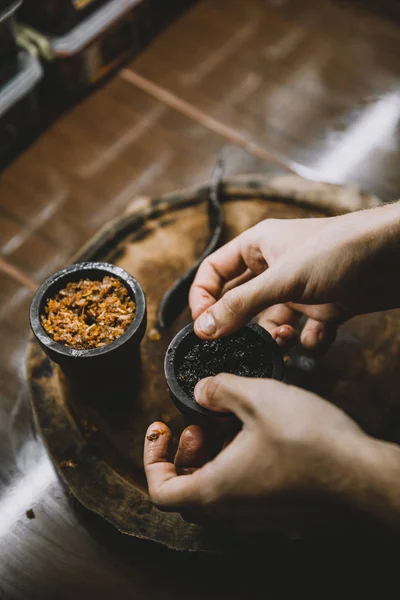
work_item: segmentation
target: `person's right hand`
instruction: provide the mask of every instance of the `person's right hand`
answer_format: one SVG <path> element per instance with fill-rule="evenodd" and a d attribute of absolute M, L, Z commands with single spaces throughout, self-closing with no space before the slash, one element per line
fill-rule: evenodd
<path fill-rule="evenodd" d="M 307 391 L 274 380 L 239 377 L 229 374 L 221 374 L 199 381 L 195 389 L 196 401 L 204 407 L 215 412 L 233 412 L 242 423 L 241 430 L 212 461 L 205 462 L 205 438 L 199 426 L 191 426 L 183 432 L 174 461 L 172 454 L 172 433 L 165 424 L 157 422 L 150 425 L 145 440 L 144 463 L 151 499 L 162 510 L 180 512 L 186 520 L 210 526 L 227 527 L 244 532 L 273 530 L 290 532 L 328 524 L 343 523 L 356 511 L 359 516 L 367 515 L 398 529 L 400 522 L 400 450 L 398 446 L 381 442 L 368 436 L 343 412 L 332 404 Z"/>
<path fill-rule="evenodd" d="M 301 343 L 309 350 L 325 350 L 334 339 L 339 325 L 354 315 L 392 308 L 400 306 L 400 280 L 398 276 L 400 261 L 400 202 L 386 206 L 336 217 L 287 220 L 266 220 L 246 231 L 215 252 L 201 264 L 190 291 L 189 302 L 195 324 L 195 332 L 201 339 L 215 339 L 236 331 L 265 309 L 261 322 L 282 345 L 294 336 L 294 325 L 302 314 L 308 319 L 301 333 Z"/>

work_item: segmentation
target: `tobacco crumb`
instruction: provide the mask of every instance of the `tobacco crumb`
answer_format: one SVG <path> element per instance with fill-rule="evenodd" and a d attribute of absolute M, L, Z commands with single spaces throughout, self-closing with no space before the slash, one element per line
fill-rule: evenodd
<path fill-rule="evenodd" d="M 65 461 L 61 461 L 59 465 L 60 468 L 75 468 L 77 467 L 77 463 L 71 460 L 63 460 Z"/>
<path fill-rule="evenodd" d="M 41 323 L 47 333 L 57 342 L 76 349 L 90 349 L 102 347 L 112 342 L 123 334 L 131 323 L 135 315 L 136 305 L 129 295 L 127 288 L 120 280 L 114 277 L 106 276 L 101 280 L 80 279 L 80 281 L 68 283 L 65 288 L 61 289 L 54 298 L 48 300 L 45 310 L 45 314 L 41 316 Z"/>
<path fill-rule="evenodd" d="M 148 336 L 151 341 L 159 341 L 161 338 L 160 332 L 155 328 L 152 328 L 149 332 Z"/>
<path fill-rule="evenodd" d="M 189 397 L 194 398 L 194 389 L 198 381 L 206 377 L 214 376 L 220 373 L 229 373 L 244 377 L 264 377 L 272 375 L 271 355 L 263 340 L 252 330 L 246 329 L 231 335 L 217 340 L 207 341 L 199 340 L 187 354 L 183 357 L 176 370 L 176 377 L 182 388 Z"/>
<path fill-rule="evenodd" d="M 165 434 L 167 432 L 164 430 L 156 429 L 151 432 L 151 433 L 147 435 L 147 439 L 150 441 L 154 441 L 158 439 L 160 436 Z"/>
<path fill-rule="evenodd" d="M 27 510 L 25 514 L 26 514 L 26 518 L 30 520 L 35 519 L 35 514 L 33 510 L 34 509 L 31 509 Z"/>

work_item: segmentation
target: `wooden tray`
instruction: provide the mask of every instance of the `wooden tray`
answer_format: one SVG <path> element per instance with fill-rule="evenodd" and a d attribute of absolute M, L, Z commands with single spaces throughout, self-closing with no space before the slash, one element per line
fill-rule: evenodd
<path fill-rule="evenodd" d="M 59 370 L 42 352 L 34 340 L 30 338 L 27 359 L 27 373 L 35 421 L 57 471 L 78 501 L 113 524 L 123 533 L 155 541 L 175 549 L 221 551 L 235 543 L 236 538 L 184 522 L 179 515 L 159 512 L 149 501 L 142 465 L 142 450 L 146 427 L 154 420 L 166 420 L 176 437 L 182 429 L 182 421 L 169 398 L 163 374 L 164 355 L 170 339 L 190 318 L 187 310 L 171 330 L 162 333 L 160 341 L 152 341 L 147 333 L 141 345 L 143 371 L 141 387 L 136 398 L 123 408 L 105 409 L 87 406 L 75 398 L 69 398 Z M 398 393 L 400 386 L 400 336 L 400 310 L 356 318 L 342 328 L 337 340 L 326 357 L 317 362 L 299 351 L 293 353 L 288 363 L 287 377 L 300 385 L 314 390 L 343 408 L 371 434 L 390 439 L 396 439 L 394 424 L 399 423 L 400 400 Z M 168 195 L 156 200 L 142 198 L 132 202 L 132 208 L 102 229 L 79 253 L 75 261 L 98 260 L 116 263 L 134 275 L 144 287 L 148 304 L 148 332 L 155 326 L 157 307 L 164 291 L 190 266 L 205 247 L 209 233 L 206 206 L 208 190 L 207 186 Z M 285 218 L 329 215 L 370 207 L 379 203 L 378 199 L 355 188 L 310 182 L 294 176 L 264 177 L 255 175 L 230 178 L 224 181 L 223 197 L 227 240 L 264 218 Z M 127 397 L 135 395 L 127 390 Z"/>

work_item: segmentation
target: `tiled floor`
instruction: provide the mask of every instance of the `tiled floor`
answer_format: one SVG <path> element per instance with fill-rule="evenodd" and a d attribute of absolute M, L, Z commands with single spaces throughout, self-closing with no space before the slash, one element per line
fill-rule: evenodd
<path fill-rule="evenodd" d="M 209 177 L 219 151 L 227 144 L 232 146 L 227 172 L 292 170 L 309 177 L 358 184 L 390 201 L 400 196 L 400 27 L 387 15 L 397 14 L 397 2 L 343 2 L 339 0 L 201 0 L 167 29 L 144 52 L 114 78 L 58 120 L 0 175 L 0 324 L 3 338 L 0 348 L 0 421 L 8 418 L 24 382 L 23 361 L 28 331 L 28 309 L 33 290 L 46 276 L 68 262 L 80 246 L 105 223 L 139 195 L 155 196 L 186 186 L 199 184 Z"/>

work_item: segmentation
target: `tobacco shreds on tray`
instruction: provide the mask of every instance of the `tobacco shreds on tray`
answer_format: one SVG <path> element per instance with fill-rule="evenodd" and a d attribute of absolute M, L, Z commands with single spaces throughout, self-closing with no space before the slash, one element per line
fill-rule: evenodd
<path fill-rule="evenodd" d="M 65 288 L 61 289 L 54 298 L 49 299 L 45 308 L 45 313 L 41 318 L 42 325 L 47 333 L 57 342 L 76 349 L 90 349 L 99 348 L 112 342 L 124 333 L 134 318 L 136 305 L 129 295 L 128 290 L 119 279 L 106 275 L 100 282 L 88 279 L 68 283 Z"/>

